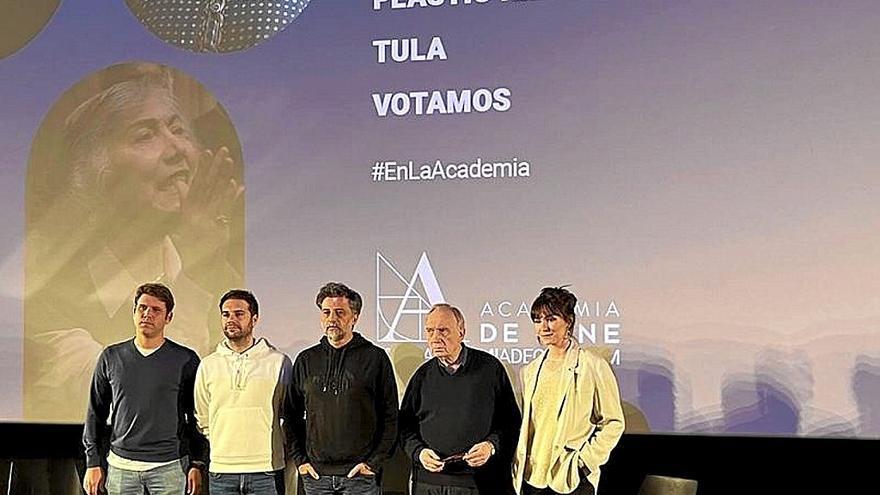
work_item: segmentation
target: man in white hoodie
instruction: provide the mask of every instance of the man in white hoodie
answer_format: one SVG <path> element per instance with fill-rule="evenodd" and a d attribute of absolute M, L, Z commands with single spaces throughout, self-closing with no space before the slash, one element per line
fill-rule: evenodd
<path fill-rule="evenodd" d="M 233 289 L 224 294 L 219 303 L 225 340 L 219 344 L 214 352 L 203 359 L 197 371 L 195 387 L 195 415 L 199 428 L 210 442 L 209 488 L 211 495 L 244 494 L 260 494 L 279 495 L 284 493 L 284 435 L 282 431 L 282 409 L 285 387 L 291 374 L 291 361 L 287 356 L 270 345 L 265 338 L 254 338 L 253 331 L 259 318 L 258 302 L 250 291 Z"/>

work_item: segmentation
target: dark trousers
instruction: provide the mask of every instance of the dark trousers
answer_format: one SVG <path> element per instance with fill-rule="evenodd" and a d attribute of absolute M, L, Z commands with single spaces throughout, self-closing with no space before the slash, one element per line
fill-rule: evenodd
<path fill-rule="evenodd" d="M 284 470 L 268 472 L 248 473 L 233 474 L 227 473 L 209 473 L 209 490 L 211 495 L 284 495 Z"/>
<path fill-rule="evenodd" d="M 305 495 L 382 495 L 382 489 L 378 476 L 363 476 L 359 475 L 349 479 L 346 475 L 321 475 L 317 481 L 308 475 L 301 475 Z"/>
<path fill-rule="evenodd" d="M 562 495 L 548 488 L 535 488 L 524 482 L 522 488 L 522 495 Z M 568 495 L 596 495 L 593 486 L 583 477 L 578 487 Z"/>
<path fill-rule="evenodd" d="M 454 486 L 445 486 L 413 482 L 412 495 L 481 495 L 481 492 L 477 488 Z"/>

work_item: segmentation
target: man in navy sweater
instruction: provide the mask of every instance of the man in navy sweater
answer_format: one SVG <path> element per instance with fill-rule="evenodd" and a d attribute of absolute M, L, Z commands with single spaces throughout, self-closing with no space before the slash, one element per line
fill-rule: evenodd
<path fill-rule="evenodd" d="M 461 311 L 449 304 L 436 304 L 430 309 L 425 322 L 425 336 L 434 357 L 419 368 L 409 382 L 401 407 L 399 423 L 404 450 L 413 462 L 413 495 L 456 495 L 513 494 L 511 464 L 520 425 L 521 416 L 510 381 L 502 364 L 489 353 L 464 346 L 465 322 Z"/>
<path fill-rule="evenodd" d="M 163 329 L 172 321 L 174 300 L 170 290 L 162 284 L 149 283 L 140 286 L 136 291 L 133 316 L 136 332 L 134 339 L 108 346 L 100 355 L 93 377 L 83 438 L 87 465 L 83 486 L 88 495 L 105 491 L 110 495 L 139 493 L 178 495 L 185 493 L 196 495 L 200 492 L 201 473 L 206 461 L 206 441 L 197 431 L 193 415 L 193 387 L 199 359 L 194 351 L 165 338 Z M 109 439 L 109 454 L 105 447 Z M 106 476 L 103 466 L 108 465 Z"/>

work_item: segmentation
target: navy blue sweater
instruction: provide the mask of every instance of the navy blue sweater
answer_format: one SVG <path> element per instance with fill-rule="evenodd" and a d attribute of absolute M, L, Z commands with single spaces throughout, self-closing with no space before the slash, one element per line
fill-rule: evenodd
<path fill-rule="evenodd" d="M 193 416 L 193 387 L 199 360 L 196 352 L 167 339 L 159 349 L 147 356 L 140 354 L 132 339 L 106 347 L 99 357 L 93 377 L 83 438 L 88 467 L 101 466 L 105 460 L 108 439 L 110 449 L 117 455 L 127 459 L 152 462 L 171 461 L 189 454 L 193 460 L 207 461 L 207 441 L 198 433 Z M 112 409 L 113 415 L 108 429 L 106 423 Z"/>

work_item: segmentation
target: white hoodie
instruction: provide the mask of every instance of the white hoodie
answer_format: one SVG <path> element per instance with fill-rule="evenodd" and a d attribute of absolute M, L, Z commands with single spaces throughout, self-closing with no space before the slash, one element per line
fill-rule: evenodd
<path fill-rule="evenodd" d="M 210 441 L 210 471 L 216 473 L 248 473 L 281 470 L 284 466 L 284 437 L 281 427 L 281 409 L 284 401 L 285 383 L 289 378 L 291 365 L 289 358 L 261 338 L 248 350 L 239 354 L 230 349 L 224 341 L 217 346 L 216 351 L 203 359 L 198 368 L 194 390 L 195 402 L 195 417 L 200 430 Z"/>

